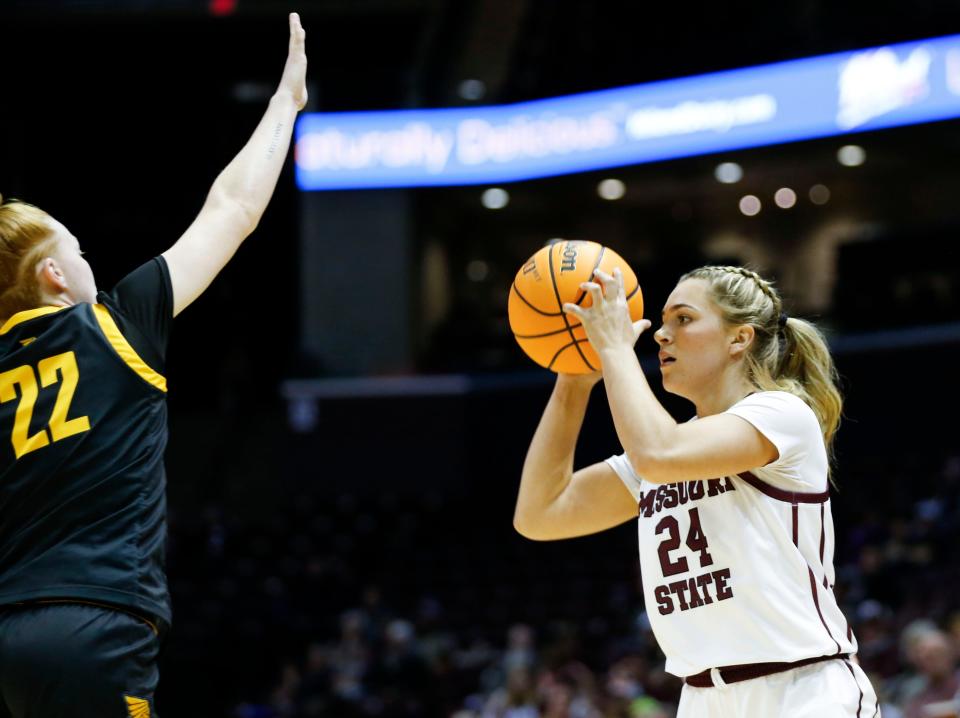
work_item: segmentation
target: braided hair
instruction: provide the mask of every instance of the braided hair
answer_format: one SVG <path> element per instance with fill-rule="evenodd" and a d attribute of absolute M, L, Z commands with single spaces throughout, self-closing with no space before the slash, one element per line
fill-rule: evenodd
<path fill-rule="evenodd" d="M 705 266 L 685 274 L 680 281 L 699 278 L 708 284 L 710 296 L 719 309 L 725 322 L 731 325 L 749 324 L 753 327 L 755 336 L 745 355 L 745 366 L 749 380 L 757 389 L 766 391 L 775 390 L 787 391 L 801 398 L 811 407 L 818 419 L 829 456 L 833 458 L 833 440 L 841 418 L 843 401 L 838 386 L 838 375 L 823 334 L 813 323 L 794 317 L 785 317 L 781 296 L 772 284 L 750 269 L 734 266 Z"/>
<path fill-rule="evenodd" d="M 53 232 L 49 214 L 34 206 L 14 199 L 5 200 L 0 195 L 0 324 L 19 311 L 38 307 L 41 303 L 41 293 L 35 266 L 50 248 L 47 241 L 52 238 Z"/>

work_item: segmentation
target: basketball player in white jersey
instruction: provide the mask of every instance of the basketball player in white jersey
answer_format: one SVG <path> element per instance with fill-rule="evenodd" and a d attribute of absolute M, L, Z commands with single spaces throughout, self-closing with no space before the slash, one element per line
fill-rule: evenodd
<path fill-rule="evenodd" d="M 656 638 L 666 657 L 666 670 L 684 679 L 679 718 L 870 718 L 880 715 L 876 694 L 854 658 L 857 643 L 834 597 L 834 540 L 829 491 L 830 446 L 843 408 L 833 363 L 821 333 L 809 322 L 785 316 L 777 290 L 755 273 L 741 267 L 705 267 L 684 275 L 665 303 L 662 326 L 656 332 L 664 388 L 693 402 L 696 419 L 677 424 L 652 393 L 632 347 L 650 321 L 631 322 L 619 270 L 581 286 L 592 296 L 592 307 L 564 305 L 571 322 L 580 321 L 602 361 L 602 376 L 623 454 L 573 472 L 574 450 L 591 390 L 601 375 L 560 375 L 529 449 L 523 469 L 514 526 L 529 539 L 553 540 L 595 533 L 637 517 L 645 603 Z"/>

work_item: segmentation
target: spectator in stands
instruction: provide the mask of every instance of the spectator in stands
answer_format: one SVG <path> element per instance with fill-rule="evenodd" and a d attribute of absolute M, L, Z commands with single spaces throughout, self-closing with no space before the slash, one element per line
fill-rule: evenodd
<path fill-rule="evenodd" d="M 960 677 L 957 670 L 956 650 L 947 634 L 939 630 L 933 630 L 924 633 L 917 638 L 913 648 L 913 657 L 923 682 L 920 692 L 906 705 L 905 718 L 933 718 L 933 713 L 945 718 L 949 715 L 960 716 L 960 704 L 957 699 L 960 688 Z M 931 710 L 933 704 L 940 704 L 953 701 L 952 715 L 945 706 L 936 711 Z"/>
<path fill-rule="evenodd" d="M 901 653 L 905 669 L 887 681 L 887 690 L 893 703 L 904 706 L 912 700 L 922 689 L 925 683 L 917 664 L 916 647 L 922 637 L 937 630 L 936 624 L 931 620 L 923 618 L 914 620 L 905 626 L 901 632 L 899 641 Z"/>
<path fill-rule="evenodd" d="M 537 696 L 534 687 L 530 669 L 522 665 L 515 665 L 508 671 L 506 685 L 497 689 L 491 694 L 484 707 L 482 718 L 539 718 L 540 713 L 537 704 Z"/>
<path fill-rule="evenodd" d="M 366 624 L 363 614 L 355 609 L 342 614 L 340 623 L 341 633 L 340 641 L 333 650 L 330 661 L 333 668 L 332 677 L 332 690 L 336 697 L 347 703 L 361 702 L 365 695 L 364 681 L 370 669 L 371 651 L 365 636 Z"/>
<path fill-rule="evenodd" d="M 378 712 L 384 716 L 413 718 L 424 714 L 423 705 L 428 696 L 428 676 L 426 663 L 420 655 L 413 626 L 410 622 L 402 619 L 394 619 L 387 624 L 384 634 L 384 643 L 378 659 L 374 663 L 369 676 L 369 686 L 372 694 L 376 695 L 383 701 L 383 710 Z"/>

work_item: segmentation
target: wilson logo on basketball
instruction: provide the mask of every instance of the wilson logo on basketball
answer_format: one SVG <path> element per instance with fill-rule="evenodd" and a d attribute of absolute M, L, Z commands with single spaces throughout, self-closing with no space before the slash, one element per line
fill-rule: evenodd
<path fill-rule="evenodd" d="M 534 278 L 538 281 L 541 281 L 541 276 L 539 271 L 538 271 L 536 259 L 532 258 L 527 264 L 523 266 L 522 273 L 524 276 L 533 273 Z"/>

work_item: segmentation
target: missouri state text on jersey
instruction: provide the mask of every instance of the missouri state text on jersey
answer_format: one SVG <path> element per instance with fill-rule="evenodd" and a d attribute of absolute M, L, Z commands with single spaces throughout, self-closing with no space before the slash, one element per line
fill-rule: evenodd
<path fill-rule="evenodd" d="M 665 582 L 656 586 L 653 592 L 656 599 L 658 612 L 662 615 L 669 615 L 678 610 L 682 612 L 733 598 L 730 568 L 715 566 L 696 506 L 691 506 L 687 514 L 689 524 L 684 537 L 678 518 L 672 513 L 662 515 L 655 527 L 655 533 L 662 538 L 658 548 L 658 557 Z M 663 512 L 736 490 L 730 477 L 659 485 L 656 489 L 641 492 L 638 504 L 639 515 L 644 518 L 652 518 Z M 682 544 L 693 553 L 690 558 L 676 554 Z M 697 569 L 690 562 L 699 563 L 700 570 L 695 576 L 680 576 Z"/>

